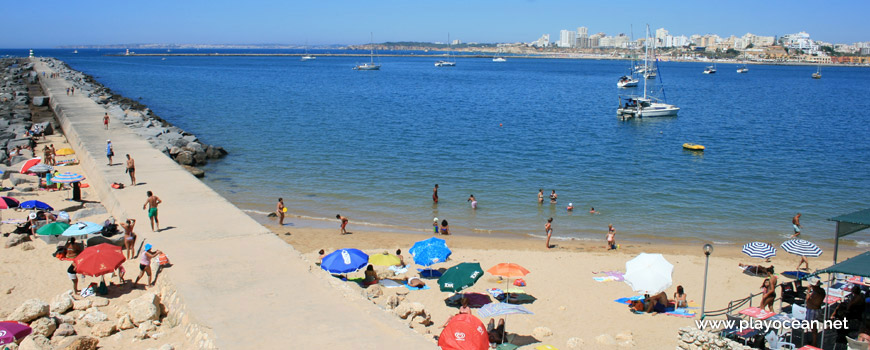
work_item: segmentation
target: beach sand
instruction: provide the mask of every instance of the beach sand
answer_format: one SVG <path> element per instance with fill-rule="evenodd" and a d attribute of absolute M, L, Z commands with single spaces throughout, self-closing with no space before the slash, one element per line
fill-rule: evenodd
<path fill-rule="evenodd" d="M 521 288 L 538 299 L 533 304 L 524 305 L 535 315 L 509 315 L 506 322 L 508 332 L 518 334 L 514 344 L 544 343 L 561 349 L 570 348 L 568 340 L 575 337 L 583 340 L 584 348 L 619 348 L 619 345 L 604 345 L 595 341 L 598 336 L 631 332 L 635 347 L 647 349 L 673 349 L 676 344 L 677 328 L 687 326 L 695 327 L 694 320 L 700 319 L 705 261 L 702 245 L 665 245 L 622 241 L 618 250 L 607 251 L 603 237 L 601 241 L 551 241 L 557 247 L 547 250 L 543 239 L 449 235 L 439 235 L 453 251 L 450 261 L 432 266 L 436 268 L 446 268 L 461 262 L 479 262 L 485 271 L 498 263 L 517 263 L 531 272 L 523 278 L 528 285 Z M 660 253 L 674 265 L 673 284 L 666 292 L 671 299 L 678 285 L 682 285 L 690 300 L 697 304 L 695 319 L 666 315 L 632 314 L 626 306 L 613 300 L 636 295 L 625 282 L 595 282 L 592 277 L 606 275 L 592 273 L 603 271 L 625 271 L 625 262 L 642 252 Z M 394 278 L 416 275 L 417 266 L 407 251 L 414 242 L 428 238 L 433 234 L 382 232 L 356 229 L 351 221 L 348 227 L 352 234 L 339 235 L 337 220 L 334 229 L 298 228 L 293 227 L 294 218 L 288 216 L 282 228 L 274 222 L 266 227 L 300 251 L 315 269 L 320 248 L 329 253 L 340 248 L 358 248 L 371 255 L 384 252 L 395 253 L 396 249 L 402 249 L 405 261 L 411 265 L 408 273 Z M 710 259 L 707 296 L 707 310 L 723 309 L 732 300 L 758 293 L 763 279 L 744 274 L 737 263 L 763 264 L 761 259 L 750 258 L 742 253 L 739 245 L 716 245 Z M 436 279 L 426 279 L 429 290 L 409 291 L 405 288 L 383 288 L 384 295 L 373 300 L 382 307 L 390 295 L 408 292 L 406 302 L 421 302 L 432 315 L 433 326 L 413 325 L 418 332 L 431 336 L 441 333 L 440 325 L 459 310 L 446 306 L 443 300 L 453 294 L 439 291 Z M 780 250 L 771 263 L 778 272 L 794 270 L 800 258 Z M 489 288 L 505 289 L 507 282 L 487 273 L 468 292 L 484 293 Z M 830 265 L 830 252 L 810 261 L 812 268 L 821 268 Z M 553 335 L 536 340 L 532 335 L 535 327 L 548 327 Z M 841 260 L 856 255 L 859 250 L 853 248 L 840 252 Z M 376 267 L 382 277 L 393 273 L 382 267 Z M 348 274 L 349 278 L 362 277 L 362 272 Z M 355 282 L 342 282 L 361 290 Z M 781 275 L 779 281 L 791 281 Z"/>

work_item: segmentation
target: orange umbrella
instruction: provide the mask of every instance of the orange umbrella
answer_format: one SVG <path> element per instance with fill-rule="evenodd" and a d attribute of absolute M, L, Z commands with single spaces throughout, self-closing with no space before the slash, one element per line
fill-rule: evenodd
<path fill-rule="evenodd" d="M 511 278 L 516 277 L 522 277 L 531 272 L 530 271 L 517 264 L 511 263 L 501 263 L 494 266 L 486 271 L 493 275 L 507 277 Z"/>

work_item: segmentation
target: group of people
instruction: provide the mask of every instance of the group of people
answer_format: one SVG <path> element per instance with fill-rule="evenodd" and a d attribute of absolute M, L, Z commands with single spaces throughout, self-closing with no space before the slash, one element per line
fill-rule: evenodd
<path fill-rule="evenodd" d="M 43 157 L 44 155 L 42 162 L 47 165 L 55 166 L 56 164 L 56 160 L 55 158 L 56 152 L 55 148 L 53 144 L 48 144 L 50 145 L 45 145 L 43 149 Z"/>
<path fill-rule="evenodd" d="M 634 300 L 630 301 L 629 306 L 633 312 L 642 313 L 652 313 L 657 314 L 666 312 L 672 303 L 675 308 L 684 308 L 688 307 L 687 296 L 682 286 L 678 285 L 672 299 L 669 299 L 664 291 L 651 296 L 648 294 L 644 295 L 643 299 Z"/>

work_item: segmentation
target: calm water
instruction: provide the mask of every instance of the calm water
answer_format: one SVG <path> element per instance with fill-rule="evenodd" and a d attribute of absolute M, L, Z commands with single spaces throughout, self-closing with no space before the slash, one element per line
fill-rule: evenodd
<path fill-rule="evenodd" d="M 346 215 L 356 224 L 364 222 L 428 230 L 434 216 L 449 220 L 453 229 L 467 234 L 512 233 L 541 234 L 546 217 L 553 216 L 556 236 L 600 239 L 610 222 L 623 234 L 638 237 L 698 238 L 720 242 L 742 242 L 755 237 L 775 242 L 791 232 L 790 218 L 801 211 L 806 237 L 818 241 L 832 236 L 833 224 L 825 219 L 870 206 L 870 99 L 870 69 L 840 67 L 823 69 L 824 79 L 810 80 L 814 67 L 750 66 L 749 74 L 735 74 L 736 65 L 719 64 L 719 75 L 703 75 L 703 63 L 662 63 L 660 69 L 669 102 L 682 107 L 679 117 L 622 122 L 615 117 L 617 97 L 616 79 L 628 69 L 627 61 L 516 59 L 500 64 L 484 59 L 458 59 L 456 68 L 434 68 L 434 57 L 381 58 L 381 72 L 352 71 L 351 67 L 365 58 L 319 58 L 305 63 L 290 57 L 104 57 L 105 51 L 37 50 L 38 55 L 60 57 L 117 92 L 142 101 L 167 120 L 232 153 L 227 159 L 208 165 L 206 182 L 243 209 L 269 211 L 281 195 L 293 214 L 322 218 Z M 558 205 L 536 204 L 538 188 L 559 193 Z M 704 155 L 683 150 L 684 141 L 706 145 Z M 439 183 L 441 203 L 432 206 L 431 188 Z M 471 210 L 466 199 L 470 193 L 479 199 L 479 209 Z M 564 209 L 570 201 L 579 209 L 572 214 Z M 591 205 L 602 212 L 599 216 L 586 213 Z M 853 238 L 870 242 L 866 233 Z"/>

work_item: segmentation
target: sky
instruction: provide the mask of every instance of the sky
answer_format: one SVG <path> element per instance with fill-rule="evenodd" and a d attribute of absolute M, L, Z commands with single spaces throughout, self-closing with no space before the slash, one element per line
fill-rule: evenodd
<path fill-rule="evenodd" d="M 589 33 L 629 34 L 630 26 L 634 26 L 634 37 L 642 37 L 646 23 L 653 30 L 664 27 L 673 35 L 711 34 L 741 36 L 746 33 L 771 36 L 807 31 L 813 39 L 836 43 L 870 42 L 870 33 L 865 24 L 866 14 L 870 12 L 870 1 L 837 0 L 829 2 L 809 1 L 682 1 L 668 0 L 648 1 L 512 0 L 441 0 L 437 1 L 393 0 L 358 1 L 346 0 L 283 1 L 279 0 L 226 1 L 220 0 L 155 0 L 140 2 L 110 0 L 42 0 L 38 2 L 20 1 L 6 2 L 3 6 L 4 15 L 0 27 L 0 48 L 47 48 L 65 45 L 95 45 L 149 43 L 182 44 L 363 44 L 369 42 L 369 32 L 373 33 L 375 42 L 398 41 L 445 42 L 449 31 L 451 38 L 468 42 L 531 42 L 547 32 L 555 42 L 561 29 L 575 30 L 580 26 L 589 27 Z"/>

